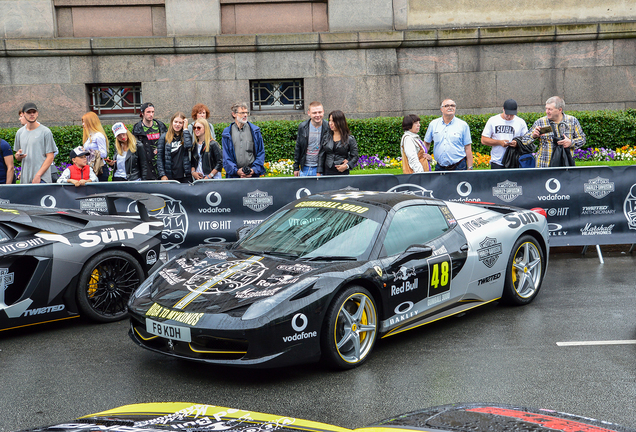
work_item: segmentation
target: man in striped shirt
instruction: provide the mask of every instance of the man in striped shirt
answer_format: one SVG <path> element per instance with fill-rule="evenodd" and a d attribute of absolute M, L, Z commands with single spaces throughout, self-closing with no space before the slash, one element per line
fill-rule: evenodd
<path fill-rule="evenodd" d="M 537 150 L 537 167 L 549 167 L 553 151 L 555 145 L 559 145 L 571 152 L 575 149 L 581 148 L 586 143 L 586 138 L 579 122 L 575 117 L 568 115 L 564 113 L 565 103 L 561 97 L 553 96 L 546 101 L 545 108 L 546 116 L 542 117 L 536 121 L 530 129 L 522 138 L 523 144 L 534 144 L 535 139 L 539 139 L 539 146 Z"/>

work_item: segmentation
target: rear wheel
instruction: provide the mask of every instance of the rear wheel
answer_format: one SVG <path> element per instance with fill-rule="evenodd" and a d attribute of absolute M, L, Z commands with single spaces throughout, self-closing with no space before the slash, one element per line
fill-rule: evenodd
<path fill-rule="evenodd" d="M 373 347 L 376 339 L 378 322 L 376 305 L 372 296 L 366 289 L 358 286 L 352 286 L 337 295 L 327 312 L 321 337 L 323 356 L 331 365 L 341 369 L 350 369 L 362 364 L 367 358 Z"/>
<path fill-rule="evenodd" d="M 129 253 L 117 250 L 100 252 L 90 259 L 85 265 L 80 274 L 76 293 L 79 306 L 82 314 L 95 321 L 102 322 L 110 322 L 120 320 L 127 316 L 127 304 L 131 294 L 141 283 L 146 278 L 143 269 L 137 260 Z"/>
<path fill-rule="evenodd" d="M 530 303 L 536 296 L 541 286 L 544 267 L 543 265 L 544 259 L 542 250 L 536 239 L 528 235 L 524 235 L 516 241 L 511 253 L 508 263 L 507 270 L 502 299 L 508 304 L 517 305 L 522 305 Z"/>

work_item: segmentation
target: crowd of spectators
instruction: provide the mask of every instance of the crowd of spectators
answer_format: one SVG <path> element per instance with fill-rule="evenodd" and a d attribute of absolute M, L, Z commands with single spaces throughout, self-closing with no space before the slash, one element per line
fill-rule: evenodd
<path fill-rule="evenodd" d="M 109 158 L 109 141 L 97 115 L 91 111 L 82 116 L 83 144 L 70 152 L 71 165 L 60 176 L 52 162 L 58 151 L 50 129 L 39 123 L 37 106 L 29 101 L 18 113 L 22 127 L 16 132 L 13 150 L 6 141 L 0 139 L 0 184 L 10 184 L 16 181 L 14 158 L 21 163 L 20 183 L 72 183 L 77 186 L 98 181 L 174 180 L 184 183 L 206 179 L 221 179 L 223 170 L 226 178 L 253 178 L 265 175 L 265 146 L 260 128 L 249 121 L 248 103 L 235 103 L 231 108 L 232 123 L 221 133 L 221 143 L 217 142 L 214 128 L 208 121 L 211 112 L 205 104 L 196 104 L 191 111 L 192 122 L 181 112 L 174 113 L 167 126 L 155 118 L 155 106 L 147 102 L 141 105 L 141 120 L 133 126 L 131 131 L 121 122 L 114 124 L 112 130 L 115 137 L 113 159 Z M 491 147 L 491 169 L 522 167 L 568 166 L 574 148 L 581 148 L 585 143 L 585 136 L 577 119 L 564 113 L 565 103 L 559 96 L 546 100 L 545 115 L 528 128 L 524 120 L 517 116 L 517 102 L 510 98 L 503 103 L 503 112 L 490 118 L 482 132 L 481 143 Z M 436 171 L 473 170 L 472 142 L 468 123 L 455 116 L 458 105 L 451 99 L 445 99 L 440 106 L 442 116 L 430 122 L 423 139 L 419 135 L 421 124 L 418 115 L 410 114 L 403 119 L 404 134 L 400 144 L 403 173 L 430 172 L 434 156 Z M 359 157 L 357 141 L 350 131 L 343 111 L 334 110 L 324 119 L 325 112 L 321 102 L 310 102 L 307 112 L 308 119 L 299 125 L 294 154 L 293 172 L 296 176 L 346 175 L 356 166 Z M 433 157 L 429 154 L 433 144 Z"/>

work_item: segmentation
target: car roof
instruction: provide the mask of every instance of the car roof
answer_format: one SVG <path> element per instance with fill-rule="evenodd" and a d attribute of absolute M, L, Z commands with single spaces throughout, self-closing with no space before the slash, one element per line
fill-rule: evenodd
<path fill-rule="evenodd" d="M 389 210 L 399 204 L 410 201 L 425 204 L 441 205 L 444 201 L 433 198 L 429 198 L 411 194 L 398 192 L 361 191 L 341 190 L 324 192 L 309 196 L 307 199 L 322 199 L 345 200 L 348 202 L 353 202 L 381 207 L 387 210 Z"/>

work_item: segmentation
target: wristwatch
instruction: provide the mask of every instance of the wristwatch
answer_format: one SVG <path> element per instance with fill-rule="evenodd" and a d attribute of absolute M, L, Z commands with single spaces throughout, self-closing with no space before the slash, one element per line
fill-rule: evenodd
<path fill-rule="evenodd" d="M 469 170 L 473 170 L 473 166 L 470 166 L 466 168 Z"/>

